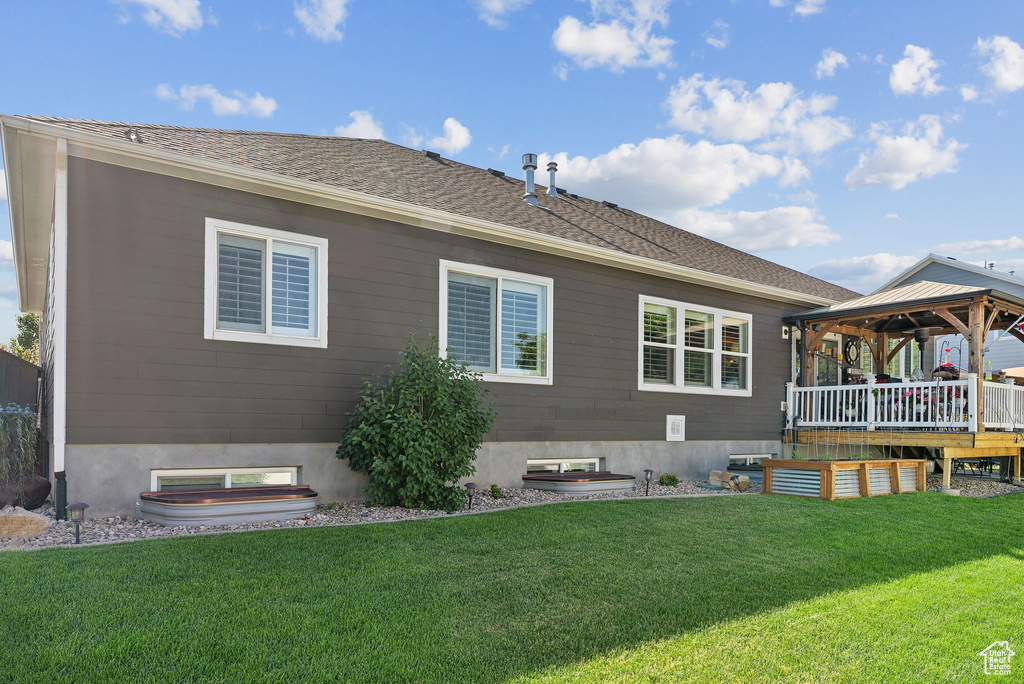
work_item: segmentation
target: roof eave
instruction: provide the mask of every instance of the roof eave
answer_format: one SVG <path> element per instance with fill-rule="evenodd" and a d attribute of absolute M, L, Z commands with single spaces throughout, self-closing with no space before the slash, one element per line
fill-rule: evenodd
<path fill-rule="evenodd" d="M 616 251 L 520 228 L 351 190 L 180 153 L 45 122 L 13 116 L 0 115 L 0 124 L 31 135 L 67 139 L 69 155 L 125 166 L 341 210 L 446 232 L 450 232 L 602 264 L 795 304 L 820 306 L 834 304 L 839 300 L 731 277 Z"/>

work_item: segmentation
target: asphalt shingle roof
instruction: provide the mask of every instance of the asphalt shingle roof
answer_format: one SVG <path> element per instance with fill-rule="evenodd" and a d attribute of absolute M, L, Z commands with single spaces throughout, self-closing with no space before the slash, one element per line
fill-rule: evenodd
<path fill-rule="evenodd" d="M 542 211 L 523 202 L 524 182 L 511 176 L 500 177 L 482 169 L 444 158 L 432 158 L 419 151 L 385 141 L 308 135 L 210 129 L 44 117 L 24 118 L 124 140 L 130 127 L 138 130 L 143 145 L 341 188 L 498 223 L 720 275 L 834 300 L 848 300 L 858 293 L 689 232 L 622 207 L 612 207 L 595 200 L 562 194 L 557 199 L 537 190 Z"/>

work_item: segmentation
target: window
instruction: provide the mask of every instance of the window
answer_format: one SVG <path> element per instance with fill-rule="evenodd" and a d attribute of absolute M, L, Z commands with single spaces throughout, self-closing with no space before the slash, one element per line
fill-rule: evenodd
<path fill-rule="evenodd" d="M 573 459 L 569 460 L 551 459 L 528 459 L 527 464 L 527 473 L 555 473 L 578 472 L 597 472 L 599 469 L 599 459 L 596 458 L 592 459 Z"/>
<path fill-rule="evenodd" d="M 205 338 L 214 339 L 325 348 L 327 344 L 327 240 L 209 218 L 206 222 L 205 293 Z"/>
<path fill-rule="evenodd" d="M 640 296 L 640 327 L 639 390 L 749 395 L 751 391 L 751 315 L 726 311 L 655 298 Z"/>
<path fill-rule="evenodd" d="M 440 348 L 491 381 L 551 384 L 552 339 L 549 333 L 552 323 L 552 279 L 481 267 L 441 261 L 440 317 Z"/>
<path fill-rule="evenodd" d="M 267 468 L 197 469 L 151 470 L 151 491 L 175 491 L 248 487 L 267 487 L 297 485 L 297 467 L 272 467 Z"/>

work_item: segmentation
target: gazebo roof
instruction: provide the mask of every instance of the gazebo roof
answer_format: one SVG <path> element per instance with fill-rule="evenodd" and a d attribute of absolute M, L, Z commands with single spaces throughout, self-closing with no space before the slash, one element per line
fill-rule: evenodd
<path fill-rule="evenodd" d="M 863 316 L 868 317 L 918 309 L 925 312 L 935 305 L 944 304 L 966 303 L 975 298 L 985 297 L 1024 309 L 1024 301 L 1020 298 L 989 288 L 923 281 L 852 299 L 829 306 L 788 315 L 785 319 L 789 323 L 822 321 Z M 919 325 L 908 320 L 906 327 L 915 329 Z M 903 326 L 890 326 L 891 332 Z"/>

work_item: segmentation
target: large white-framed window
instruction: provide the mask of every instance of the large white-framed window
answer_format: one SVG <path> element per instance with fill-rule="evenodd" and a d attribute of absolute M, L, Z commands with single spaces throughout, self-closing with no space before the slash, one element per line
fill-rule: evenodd
<path fill-rule="evenodd" d="M 488 381 L 545 384 L 552 384 L 553 279 L 492 268 L 440 260 L 439 333 L 441 353 L 450 354 Z"/>
<path fill-rule="evenodd" d="M 151 491 L 175 491 L 205 489 L 226 489 L 244 487 L 267 487 L 297 485 L 297 467 L 283 466 L 281 467 L 170 469 L 157 469 L 151 471 Z"/>
<path fill-rule="evenodd" d="M 752 378 L 752 315 L 671 300 L 639 295 L 639 328 L 638 389 L 647 391 L 751 396 Z"/>
<path fill-rule="evenodd" d="M 319 238 L 207 217 L 205 241 L 205 291 L 204 336 L 208 339 L 327 348 L 327 276 L 328 240 Z"/>
<path fill-rule="evenodd" d="M 527 459 L 527 473 L 557 473 L 580 472 L 596 472 L 600 470 L 600 458 L 590 458 L 586 459 Z"/>

